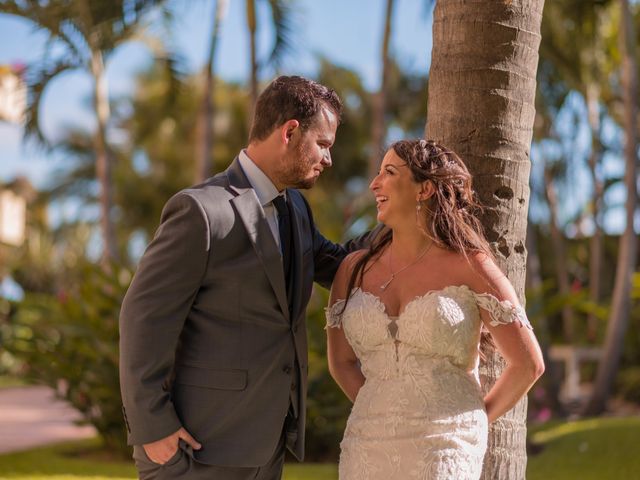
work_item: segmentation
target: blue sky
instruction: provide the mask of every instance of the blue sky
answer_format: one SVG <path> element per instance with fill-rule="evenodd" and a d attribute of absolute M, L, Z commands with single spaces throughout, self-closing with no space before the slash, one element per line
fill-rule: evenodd
<path fill-rule="evenodd" d="M 316 70 L 318 56 L 323 55 L 336 63 L 357 70 L 370 90 L 379 86 L 379 59 L 386 0 L 299 0 L 295 20 L 295 49 L 285 60 L 283 73 L 313 76 Z M 427 0 L 396 0 L 392 53 L 407 70 L 426 72 L 429 68 L 431 49 L 431 15 Z M 84 73 L 70 73 L 59 77 L 46 92 L 41 112 L 43 131 L 53 139 L 63 127 L 69 125 L 92 125 L 94 120 L 86 106 L 91 87 L 91 79 Z M 183 55 L 190 71 L 198 70 L 205 61 L 214 0 L 174 0 L 175 23 L 165 37 L 166 43 Z M 17 175 L 26 175 L 37 185 L 43 186 L 56 159 L 22 142 L 22 127 L 0 122 L 0 182 L 10 180 Z M 243 0 L 229 0 L 229 7 L 220 40 L 216 69 L 225 80 L 246 81 L 249 72 L 248 43 Z M 15 17 L 0 14 L 0 64 L 33 62 L 42 56 L 45 36 L 35 30 L 31 24 Z M 110 94 L 119 96 L 131 92 L 133 75 L 149 63 L 150 53 L 142 43 L 131 43 L 120 48 L 108 62 L 107 71 Z M 271 30 L 259 27 L 259 43 L 263 56 L 271 47 Z M 267 2 L 259 2 L 258 15 L 264 25 L 270 23 Z M 275 72 L 265 71 L 262 80 L 268 80 Z"/>
<path fill-rule="evenodd" d="M 335 63 L 356 70 L 370 90 L 378 88 L 380 65 L 379 59 L 386 0 L 296 0 L 294 49 L 285 60 L 283 73 L 313 76 L 316 71 L 319 56 L 325 56 Z M 392 55 L 409 71 L 428 72 L 432 45 L 430 0 L 396 0 L 392 42 Z M 176 20 L 169 30 L 160 32 L 166 44 L 185 58 L 187 69 L 192 72 L 199 71 L 205 60 L 215 0 L 172 0 Z M 88 75 L 79 72 L 62 76 L 51 85 L 45 95 L 41 111 L 42 127 L 46 135 L 52 139 L 68 125 L 92 126 L 95 121 L 86 103 L 90 97 L 91 81 Z M 26 175 L 38 186 L 43 187 L 53 167 L 60 164 L 60 159 L 22 142 L 21 126 L 0 122 L 0 183 L 8 181 L 19 175 Z M 217 73 L 227 80 L 246 82 L 249 70 L 248 38 L 243 0 L 229 0 L 229 8 L 222 30 L 216 64 Z M 13 62 L 27 63 L 39 59 L 43 51 L 45 36 L 26 21 L 0 14 L 0 65 Z M 107 64 L 109 91 L 112 96 L 125 96 L 132 90 L 134 74 L 149 64 L 151 52 L 141 43 L 130 43 L 117 50 Z M 564 202 L 562 216 L 571 219 L 589 193 L 589 181 L 584 172 L 576 171 L 574 179 L 563 193 L 573 198 L 574 202 Z M 266 1 L 259 1 L 258 15 L 261 27 L 258 32 L 261 58 L 272 48 L 269 12 Z M 618 207 L 608 213 L 605 224 L 608 231 L 620 231 L 624 224 L 622 208 Z M 624 189 L 616 188 L 609 193 L 614 203 L 624 201 Z M 546 217 L 545 208 L 534 206 L 536 220 Z M 268 81 L 275 71 L 264 71 L 261 80 Z M 620 167 L 621 159 L 617 158 L 607 164 Z M 537 152 L 535 148 L 531 153 L 535 165 Z M 588 138 L 582 140 L 581 145 L 589 145 Z"/>

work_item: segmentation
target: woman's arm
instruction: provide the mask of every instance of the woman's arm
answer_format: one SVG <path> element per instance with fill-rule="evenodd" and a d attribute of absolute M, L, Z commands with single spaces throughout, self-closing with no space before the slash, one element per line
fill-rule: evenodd
<path fill-rule="evenodd" d="M 510 282 L 492 260 L 482 256 L 475 259 L 472 287 L 478 295 L 482 320 L 492 336 L 499 351 L 506 361 L 507 366 L 484 399 L 489 422 L 494 421 L 512 408 L 529 390 L 544 371 L 543 357 L 537 340 L 525 317 L 518 317 L 525 314 L 521 308 L 516 294 Z"/>
<path fill-rule="evenodd" d="M 353 402 L 365 380 L 358 363 L 356 355 L 345 336 L 341 318 L 337 315 L 342 309 L 343 300 L 347 298 L 348 281 L 354 264 L 354 259 L 361 252 L 356 252 L 345 258 L 338 270 L 333 282 L 327 315 L 327 350 L 329 371 L 331 375 L 347 396 Z"/>

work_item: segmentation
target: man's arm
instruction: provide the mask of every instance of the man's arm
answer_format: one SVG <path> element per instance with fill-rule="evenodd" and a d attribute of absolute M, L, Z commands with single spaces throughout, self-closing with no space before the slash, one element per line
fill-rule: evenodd
<path fill-rule="evenodd" d="M 320 233 L 316 227 L 310 207 L 306 199 L 301 195 L 307 210 L 313 237 L 314 263 L 315 273 L 314 280 L 324 287 L 330 289 L 336 273 L 342 261 L 348 254 L 361 249 L 368 248 L 371 242 L 380 232 L 385 225 L 379 224 L 371 230 L 341 245 L 332 242 L 327 239 Z"/>
<path fill-rule="evenodd" d="M 372 241 L 380 234 L 385 226 L 382 224 L 377 224 L 375 227 L 353 239 L 349 240 L 341 246 L 347 251 L 347 254 L 357 251 L 357 250 L 366 249 L 370 246 Z"/>
<path fill-rule="evenodd" d="M 188 194 L 180 193 L 169 200 L 163 211 L 160 226 L 141 260 L 137 271 L 123 302 L 120 317 L 120 384 L 130 443 L 139 445 L 154 442 L 176 433 L 182 427 L 175 411 L 166 383 L 172 369 L 177 343 L 185 321 L 206 271 L 209 253 L 210 231 L 207 218 L 199 203 Z"/>

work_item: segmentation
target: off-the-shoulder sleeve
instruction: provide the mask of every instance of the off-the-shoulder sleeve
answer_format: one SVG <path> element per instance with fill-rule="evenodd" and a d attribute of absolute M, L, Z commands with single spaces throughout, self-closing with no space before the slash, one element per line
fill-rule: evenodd
<path fill-rule="evenodd" d="M 325 328 L 341 328 L 342 322 L 342 312 L 345 301 L 346 300 L 342 299 L 333 304 L 332 306 L 325 308 L 326 324 Z"/>
<path fill-rule="evenodd" d="M 501 301 L 493 295 L 486 293 L 474 293 L 476 300 L 478 306 L 488 312 L 490 316 L 490 326 L 506 325 L 517 321 L 521 326 L 525 326 L 530 329 L 533 329 L 524 309 L 522 306 L 513 304 L 508 300 Z"/>

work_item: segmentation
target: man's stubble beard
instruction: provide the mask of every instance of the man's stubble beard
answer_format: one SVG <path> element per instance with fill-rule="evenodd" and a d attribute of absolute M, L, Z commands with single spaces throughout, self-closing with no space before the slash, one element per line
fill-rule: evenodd
<path fill-rule="evenodd" d="M 294 188 L 299 189 L 310 189 L 314 186 L 316 182 L 316 178 L 312 178 L 314 179 L 305 179 L 299 182 L 295 185 L 294 184 Z"/>
<path fill-rule="evenodd" d="M 285 163 L 289 168 L 284 175 L 286 185 L 298 189 L 311 189 L 315 184 L 318 177 L 306 178 L 312 165 L 308 163 L 308 155 L 301 138 L 299 144 L 294 146 L 294 150 L 288 157 Z"/>

